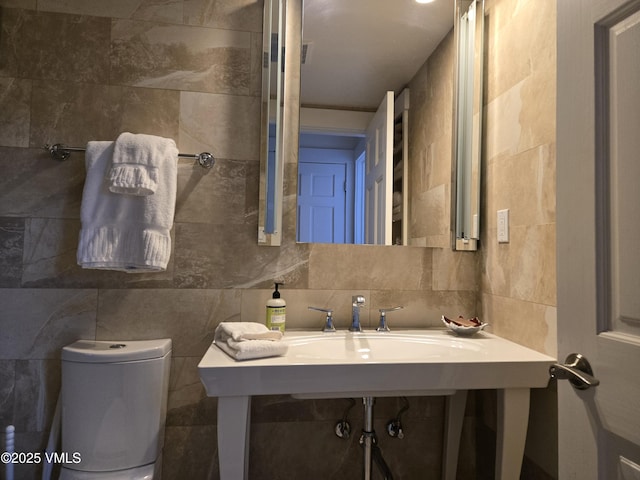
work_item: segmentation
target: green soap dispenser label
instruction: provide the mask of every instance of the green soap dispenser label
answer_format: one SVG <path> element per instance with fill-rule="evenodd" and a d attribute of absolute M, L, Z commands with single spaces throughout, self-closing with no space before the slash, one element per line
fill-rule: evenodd
<path fill-rule="evenodd" d="M 278 306 L 267 306 L 266 325 L 269 330 L 279 330 L 284 333 L 285 329 L 286 315 L 286 307 Z"/>

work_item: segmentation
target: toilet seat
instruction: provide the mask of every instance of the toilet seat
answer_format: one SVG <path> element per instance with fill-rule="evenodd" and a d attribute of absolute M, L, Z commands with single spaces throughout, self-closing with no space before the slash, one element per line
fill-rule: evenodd
<path fill-rule="evenodd" d="M 154 477 L 154 471 L 155 463 L 143 466 L 124 470 L 101 472 L 93 472 L 68 469 L 63 467 L 60 474 L 59 480 L 152 480 Z"/>

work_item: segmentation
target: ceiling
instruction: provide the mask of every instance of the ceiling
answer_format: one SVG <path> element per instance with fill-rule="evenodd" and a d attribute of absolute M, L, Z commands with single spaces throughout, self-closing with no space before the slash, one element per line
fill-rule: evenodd
<path fill-rule="evenodd" d="M 343 107 L 375 111 L 387 90 L 394 90 L 397 94 L 403 89 L 449 31 L 453 28 L 454 0 L 436 0 L 427 4 L 419 4 L 412 0 L 304 0 L 303 44 L 308 44 L 305 63 L 302 67 L 302 106 Z"/>

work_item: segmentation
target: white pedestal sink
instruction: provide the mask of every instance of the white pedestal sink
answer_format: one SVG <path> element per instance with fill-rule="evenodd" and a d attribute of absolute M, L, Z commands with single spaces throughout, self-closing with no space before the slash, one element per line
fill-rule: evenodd
<path fill-rule="evenodd" d="M 496 389 L 498 394 L 498 415 L 496 479 L 507 480 L 519 478 L 527 430 L 529 407 L 529 389 L 546 387 L 549 379 L 548 369 L 557 360 L 483 331 L 471 337 L 458 337 L 446 330 L 400 330 L 388 333 L 369 332 L 361 333 L 342 332 L 326 333 L 287 331 L 284 340 L 290 344 L 286 356 L 237 362 L 213 344 L 199 363 L 200 376 L 208 395 L 218 397 L 218 449 L 221 480 L 248 479 L 248 447 L 250 423 L 250 400 L 252 395 L 290 394 L 300 398 L 331 398 L 440 395 L 447 395 L 447 436 L 445 440 L 444 479 L 455 479 L 458 448 L 467 391 L 471 389 Z"/>

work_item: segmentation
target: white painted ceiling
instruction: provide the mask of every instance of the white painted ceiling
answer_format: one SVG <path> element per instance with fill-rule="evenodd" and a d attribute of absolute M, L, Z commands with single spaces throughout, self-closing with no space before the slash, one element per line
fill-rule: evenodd
<path fill-rule="evenodd" d="M 302 106 L 326 106 L 376 110 L 387 90 L 401 91 L 453 26 L 454 10 L 454 0 L 436 0 L 428 4 L 419 4 L 412 0 L 304 0 L 303 43 L 309 44 L 306 61 L 302 68 Z"/>

